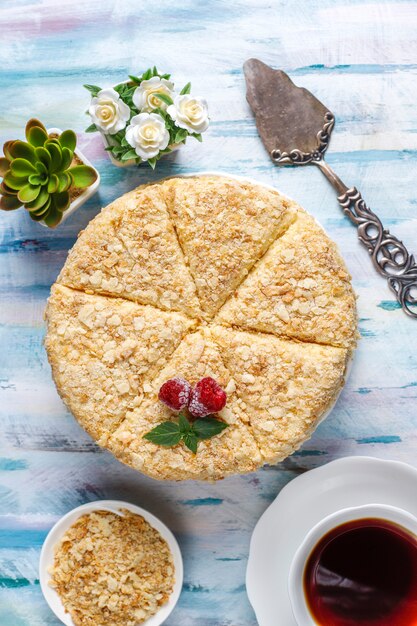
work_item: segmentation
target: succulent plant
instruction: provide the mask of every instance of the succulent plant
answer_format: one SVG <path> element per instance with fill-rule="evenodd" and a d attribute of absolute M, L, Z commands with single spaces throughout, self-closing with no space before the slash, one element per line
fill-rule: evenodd
<path fill-rule="evenodd" d="M 71 205 L 71 190 L 88 188 L 97 178 L 97 173 L 92 167 L 82 164 L 73 164 L 77 137 L 72 130 L 65 130 L 58 136 L 50 136 L 40 120 L 32 119 L 26 124 L 26 142 L 18 140 L 7 141 L 3 147 L 4 157 L 0 157 L 0 175 L 3 179 L 0 185 L 0 209 L 8 211 L 24 206 L 34 221 L 42 221 L 52 229 L 61 221 L 64 211 Z"/>

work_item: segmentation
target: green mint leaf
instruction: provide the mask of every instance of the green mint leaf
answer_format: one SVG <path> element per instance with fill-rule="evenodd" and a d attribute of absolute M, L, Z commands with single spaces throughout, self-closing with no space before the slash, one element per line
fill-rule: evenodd
<path fill-rule="evenodd" d="M 95 132 L 99 130 L 95 124 L 93 123 L 85 129 L 86 134 L 87 133 L 90 133 Z"/>
<path fill-rule="evenodd" d="M 172 99 L 169 95 L 161 93 L 154 93 L 153 96 L 159 98 L 157 99 L 161 100 L 168 105 L 174 104 Z"/>
<path fill-rule="evenodd" d="M 143 438 L 153 443 L 166 447 L 172 447 L 176 445 L 180 442 L 181 438 L 181 434 L 177 423 L 171 421 L 167 421 L 160 424 L 150 431 L 143 436 Z"/>
<path fill-rule="evenodd" d="M 181 95 L 189 94 L 191 90 L 191 84 L 189 81 L 183 88 L 180 92 L 180 96 Z"/>
<path fill-rule="evenodd" d="M 178 417 L 179 417 L 179 429 L 182 435 L 189 433 L 192 429 L 192 427 L 186 416 L 182 413 L 180 413 Z"/>
<path fill-rule="evenodd" d="M 190 432 L 183 435 L 182 434 L 182 439 L 186 447 L 190 450 L 195 454 L 197 453 L 198 442 L 198 438 L 197 437 L 194 433 Z"/>
<path fill-rule="evenodd" d="M 84 88 L 88 90 L 92 95 L 94 98 L 101 90 L 101 88 L 95 85 L 85 84 L 84 83 Z"/>
<path fill-rule="evenodd" d="M 193 426 L 193 430 L 199 439 L 208 439 L 220 433 L 229 426 L 229 425 L 222 421 L 216 419 L 212 417 L 206 417 L 204 418 L 198 419 L 194 422 Z"/>

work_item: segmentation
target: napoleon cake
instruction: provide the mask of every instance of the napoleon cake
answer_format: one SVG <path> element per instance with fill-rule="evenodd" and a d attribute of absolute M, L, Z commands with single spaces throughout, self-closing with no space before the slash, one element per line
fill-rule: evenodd
<path fill-rule="evenodd" d="M 215 480 L 231 474 L 251 472 L 266 464 L 278 463 L 301 446 L 333 405 L 343 385 L 357 337 L 356 303 L 349 274 L 336 246 L 314 219 L 295 203 L 271 189 L 242 180 L 220 176 L 197 176 L 171 179 L 135 189 L 104 208 L 80 235 L 51 291 L 46 313 L 48 327 L 45 344 L 58 392 L 78 421 L 100 445 L 110 449 L 119 460 L 157 479 L 178 480 L 190 479 Z"/>

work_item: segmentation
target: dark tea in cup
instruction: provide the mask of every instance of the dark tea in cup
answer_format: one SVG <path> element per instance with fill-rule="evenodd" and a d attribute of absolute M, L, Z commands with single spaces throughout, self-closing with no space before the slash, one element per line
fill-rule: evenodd
<path fill-rule="evenodd" d="M 308 608 L 312 616 L 319 626 L 417 626 L 417 538 L 403 527 L 393 522 L 376 518 L 364 518 L 343 523 L 326 533 L 318 542 L 309 555 L 304 571 L 303 582 L 304 592 Z"/>

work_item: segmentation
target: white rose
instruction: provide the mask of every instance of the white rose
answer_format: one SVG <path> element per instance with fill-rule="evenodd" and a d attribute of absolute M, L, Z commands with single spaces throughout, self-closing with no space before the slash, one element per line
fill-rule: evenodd
<path fill-rule="evenodd" d="M 167 108 L 167 112 L 179 127 L 185 129 L 191 133 L 203 133 L 208 127 L 209 123 L 207 102 L 201 98 L 194 97 L 188 94 L 175 96 L 174 103 Z"/>
<path fill-rule="evenodd" d="M 159 114 L 153 113 L 140 113 L 132 118 L 129 125 L 126 130 L 126 139 L 131 146 L 135 149 L 137 155 L 143 160 L 147 160 L 157 156 L 159 152 L 167 147 L 169 142 L 169 133 L 165 125 L 165 121 Z"/>
<path fill-rule="evenodd" d="M 142 81 L 140 85 L 135 90 L 132 97 L 134 103 L 140 112 L 151 112 L 158 107 L 165 110 L 168 105 L 158 98 L 156 94 L 160 93 L 171 97 L 173 94 L 174 84 L 166 79 L 162 79 L 157 76 L 153 76 L 151 79 Z"/>
<path fill-rule="evenodd" d="M 125 128 L 130 116 L 130 108 L 120 99 L 120 95 L 112 88 L 99 91 L 96 97 L 93 97 L 88 111 L 94 124 L 105 133 L 113 135 Z"/>

